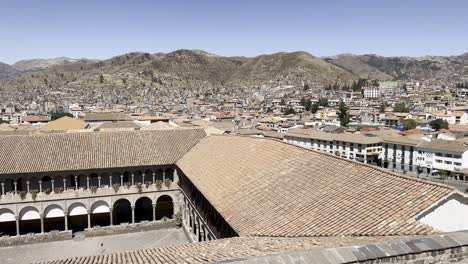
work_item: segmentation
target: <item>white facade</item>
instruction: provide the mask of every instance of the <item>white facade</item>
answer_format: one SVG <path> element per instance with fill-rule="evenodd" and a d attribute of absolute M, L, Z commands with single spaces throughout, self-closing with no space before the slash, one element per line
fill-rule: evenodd
<path fill-rule="evenodd" d="M 468 201 L 467 197 L 461 194 L 455 194 L 450 196 L 433 209 L 426 212 L 419 218 L 419 221 L 430 226 L 439 231 L 446 232 L 450 232 L 468 229 Z"/>
<path fill-rule="evenodd" d="M 364 98 L 368 99 L 369 98 L 380 98 L 381 95 L 380 90 L 379 88 L 375 87 L 365 87 L 367 88 L 363 88 Z"/>

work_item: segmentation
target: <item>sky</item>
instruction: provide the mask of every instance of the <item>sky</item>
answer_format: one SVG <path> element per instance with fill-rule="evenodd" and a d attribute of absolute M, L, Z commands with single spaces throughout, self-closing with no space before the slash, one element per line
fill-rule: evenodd
<path fill-rule="evenodd" d="M 0 0 L 0 62 L 11 63 L 24 59 L 61 57 L 103 59 L 129 52 L 137 51 L 154 53 L 173 51 L 179 49 L 198 49 L 224 56 L 253 56 L 278 52 L 303 50 L 317 56 L 329 56 L 343 53 L 364 54 L 376 54 L 388 56 L 460 55 L 468 51 L 468 0 L 328 0 L 324 1 L 302 0 L 173 0 L 167 1 L 121 0 L 81 0 L 77 1 L 49 0 Z"/>

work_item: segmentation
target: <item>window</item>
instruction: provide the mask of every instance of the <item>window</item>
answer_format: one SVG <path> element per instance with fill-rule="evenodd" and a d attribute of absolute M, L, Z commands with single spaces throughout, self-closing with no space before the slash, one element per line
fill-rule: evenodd
<path fill-rule="evenodd" d="M 461 155 L 454 155 L 454 158 L 459 159 L 461 159 Z"/>
<path fill-rule="evenodd" d="M 454 162 L 454 165 L 457 166 L 461 166 L 461 163 L 459 162 Z"/>
<path fill-rule="evenodd" d="M 443 157 L 443 154 L 441 153 L 437 153 L 434 155 L 441 157 Z"/>
<path fill-rule="evenodd" d="M 442 163 L 442 160 L 438 159 L 436 159 L 437 164 L 438 163 Z"/>
<path fill-rule="evenodd" d="M 450 161 L 446 161 L 443 163 L 451 165 L 453 163 Z"/>
<path fill-rule="evenodd" d="M 446 158 L 447 157 L 451 158 L 452 156 L 452 154 L 446 154 Z"/>

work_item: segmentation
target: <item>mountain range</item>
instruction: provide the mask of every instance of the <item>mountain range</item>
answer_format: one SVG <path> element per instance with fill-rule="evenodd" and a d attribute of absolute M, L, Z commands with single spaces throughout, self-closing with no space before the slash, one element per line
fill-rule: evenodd
<path fill-rule="evenodd" d="M 199 50 L 178 50 L 170 53 L 157 53 L 153 54 L 137 52 L 121 55 L 105 60 L 74 59 L 66 58 L 23 60 L 11 65 L 0 63 L 0 77 L 2 89 L 32 88 L 39 89 L 45 88 L 63 90 L 89 87 L 106 89 L 110 87 L 126 89 L 137 86 L 156 86 L 170 88 L 182 88 L 199 89 L 207 87 L 251 87 L 281 83 L 300 86 L 305 83 L 312 85 L 322 85 L 336 82 L 343 83 L 351 83 L 359 78 L 385 80 L 415 80 L 450 83 L 466 80 L 468 73 L 468 53 L 458 56 L 394 57 L 387 57 L 376 55 L 359 55 L 345 54 L 320 58 L 303 51 L 293 52 L 283 52 L 253 57 L 228 57 L 215 55 Z"/>

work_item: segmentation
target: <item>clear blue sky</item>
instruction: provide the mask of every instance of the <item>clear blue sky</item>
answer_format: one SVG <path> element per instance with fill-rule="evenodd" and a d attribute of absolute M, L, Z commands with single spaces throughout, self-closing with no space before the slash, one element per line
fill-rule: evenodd
<path fill-rule="evenodd" d="M 199 0 L 143 1 L 93 0 L 61 1 L 41 0 L 7 0 L 0 3 L 0 61 L 11 63 L 21 59 L 65 56 L 76 58 L 107 58 L 130 51 L 166 52 L 178 49 L 201 49 L 221 55 L 238 55 L 249 56 L 280 51 L 304 50 L 318 56 L 332 55 L 342 53 L 421 56 L 426 55 L 456 55 L 468 52 L 468 0 L 347 0 L 307 1 L 281 0 Z"/>

